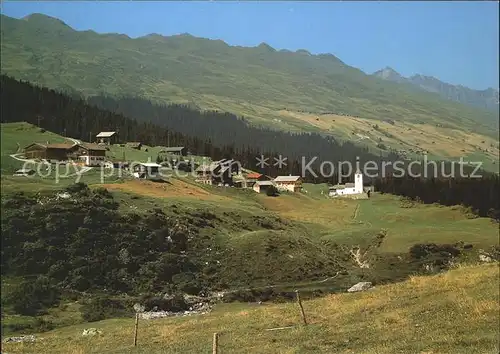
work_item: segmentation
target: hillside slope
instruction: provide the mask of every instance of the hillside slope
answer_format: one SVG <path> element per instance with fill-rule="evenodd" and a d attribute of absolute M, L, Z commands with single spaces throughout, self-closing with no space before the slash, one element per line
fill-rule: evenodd
<path fill-rule="evenodd" d="M 332 295 L 303 303 L 310 326 L 300 326 L 299 311 L 295 303 L 255 306 L 231 304 L 218 307 L 210 314 L 185 318 L 144 321 L 140 322 L 139 329 L 138 347 L 133 349 L 132 342 L 134 323 L 133 318 L 109 320 L 95 323 L 91 326 L 102 330 L 102 335 L 90 339 L 81 336 L 82 330 L 90 326 L 79 325 L 68 327 L 40 335 L 43 339 L 33 343 L 2 345 L 6 351 L 21 353 L 35 352 L 46 353 L 86 353 L 90 352 L 109 353 L 208 353 L 211 347 L 212 333 L 219 332 L 219 350 L 223 353 L 377 353 L 498 353 L 500 336 L 497 330 L 499 309 L 498 265 L 485 265 L 459 268 L 446 273 L 430 277 L 414 277 L 404 283 L 382 286 L 366 293 Z M 264 329 L 295 325 L 295 328 L 273 331 Z"/>
<path fill-rule="evenodd" d="M 492 88 L 482 90 L 476 90 L 460 85 L 454 85 L 441 81 L 434 77 L 416 74 L 408 78 L 404 77 L 391 68 L 387 67 L 374 73 L 374 76 L 393 82 L 410 84 L 425 91 L 436 93 L 444 98 L 471 106 L 476 107 L 498 113 L 499 105 L 499 91 Z"/>
<path fill-rule="evenodd" d="M 292 111 L 327 112 L 373 119 L 389 119 L 422 123 L 441 124 L 491 134 L 491 128 L 498 125 L 495 114 L 445 100 L 434 94 L 411 90 L 398 84 L 375 78 L 347 65 L 331 54 L 312 55 L 306 51 L 277 51 L 265 44 L 252 48 L 230 46 L 222 41 L 197 38 L 186 34 L 167 37 L 154 34 L 134 39 L 118 34 L 98 34 L 92 31 L 76 31 L 57 19 L 38 14 L 34 14 L 20 20 L 2 16 L 2 73 L 55 88 L 92 95 L 101 94 L 143 96 L 158 102 L 184 102 L 204 108 L 222 109 L 247 116 L 258 123 L 273 124 L 281 117 L 276 112 L 284 108 Z"/>

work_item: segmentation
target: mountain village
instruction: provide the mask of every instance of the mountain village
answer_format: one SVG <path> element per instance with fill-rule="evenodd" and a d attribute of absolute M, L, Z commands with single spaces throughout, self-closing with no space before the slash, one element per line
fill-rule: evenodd
<path fill-rule="evenodd" d="M 163 162 L 141 161 L 130 162 L 124 159 L 113 159 L 107 156 L 110 146 L 115 145 L 141 150 L 144 145 L 140 142 L 120 142 L 116 131 L 106 131 L 97 134 L 94 142 L 90 143 L 71 138 L 66 138 L 73 143 L 34 142 L 23 148 L 21 155 L 33 162 L 57 164 L 63 163 L 72 164 L 89 168 L 100 167 L 121 169 L 129 172 L 132 177 L 139 179 L 160 182 L 165 181 L 165 175 L 161 172 L 168 167 Z M 191 161 L 185 159 L 189 152 L 186 147 L 163 147 L 160 152 L 166 155 L 174 156 L 174 161 L 177 162 L 176 169 L 181 163 L 186 172 L 194 172 L 196 182 L 203 184 L 224 187 L 232 187 L 250 189 L 258 193 L 265 193 L 269 195 L 274 195 L 278 192 L 299 192 L 303 191 L 302 185 L 303 181 L 301 176 L 283 175 L 272 177 L 243 168 L 238 161 L 231 159 L 223 159 L 191 166 Z M 364 186 L 362 173 L 358 170 L 355 174 L 353 183 L 337 184 L 329 188 L 328 197 L 347 197 L 355 199 L 367 199 L 374 190 L 372 186 Z M 35 172 L 31 169 L 19 169 L 13 175 L 18 176 L 29 176 Z"/>

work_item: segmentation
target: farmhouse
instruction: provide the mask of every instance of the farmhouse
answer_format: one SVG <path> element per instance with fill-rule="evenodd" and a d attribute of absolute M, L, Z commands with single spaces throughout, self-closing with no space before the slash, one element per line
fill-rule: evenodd
<path fill-rule="evenodd" d="M 300 176 L 293 176 L 289 175 L 291 176 L 279 176 L 274 179 L 274 182 L 278 190 L 283 190 L 292 192 L 296 192 L 301 190 L 302 184 L 302 180 Z"/>
<path fill-rule="evenodd" d="M 51 144 L 33 143 L 24 148 L 24 154 L 26 158 L 35 159 L 35 158 L 44 159 L 51 161 L 65 161 L 72 160 L 79 161 L 88 166 L 98 166 L 105 162 L 106 148 L 95 144 L 82 143 L 80 144 L 71 144 L 67 143 Z"/>
<path fill-rule="evenodd" d="M 246 186 L 250 188 L 254 186 L 255 183 L 259 181 L 269 181 L 271 178 L 265 175 L 258 173 L 253 172 L 251 173 L 250 173 L 245 176 Z"/>
<path fill-rule="evenodd" d="M 115 131 L 110 131 L 112 132 L 101 132 L 95 136 L 97 137 L 98 143 L 100 143 L 108 145 L 116 143 L 117 135 Z"/>
<path fill-rule="evenodd" d="M 64 161 L 70 159 L 78 149 L 78 145 L 76 144 L 63 143 L 53 144 L 32 143 L 24 148 L 24 154 L 26 158 L 30 158 L 32 159 L 36 158 L 49 160 Z"/>
<path fill-rule="evenodd" d="M 355 183 L 338 184 L 333 186 L 329 188 L 329 197 L 346 196 L 348 195 L 353 196 L 365 194 L 365 190 L 363 186 L 363 176 L 359 170 L 355 174 Z"/>
<path fill-rule="evenodd" d="M 274 182 L 272 181 L 257 181 L 253 184 L 252 188 L 255 192 L 260 193 L 266 193 L 268 189 L 272 187 L 272 186 L 276 187 Z"/>
<path fill-rule="evenodd" d="M 162 152 L 169 153 L 167 154 L 172 154 L 182 156 L 186 156 L 187 154 L 187 149 L 184 147 L 167 147 L 163 149 L 162 148 Z"/>
<path fill-rule="evenodd" d="M 102 146 L 95 144 L 82 143 L 78 145 L 78 151 L 79 153 L 78 160 L 82 161 L 86 166 L 99 166 L 104 164 L 106 156 L 106 148 Z"/>
<path fill-rule="evenodd" d="M 200 165 L 196 170 L 197 177 L 196 180 L 198 182 L 211 185 L 215 184 L 222 185 L 232 185 L 233 183 L 232 176 L 240 173 L 240 167 L 238 162 L 231 159 L 221 159 L 223 160 L 216 161 L 209 164 Z"/>
<path fill-rule="evenodd" d="M 154 163 L 149 162 L 147 163 L 141 163 L 133 166 L 133 173 L 134 177 L 141 179 L 145 179 L 155 181 L 162 181 L 163 179 L 161 175 L 160 170 L 161 165 Z"/>

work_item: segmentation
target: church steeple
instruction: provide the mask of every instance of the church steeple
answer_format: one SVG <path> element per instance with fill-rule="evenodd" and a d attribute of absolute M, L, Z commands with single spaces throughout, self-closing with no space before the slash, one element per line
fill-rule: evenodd
<path fill-rule="evenodd" d="M 358 169 L 355 174 L 355 193 L 363 193 L 363 176 L 359 169 Z"/>

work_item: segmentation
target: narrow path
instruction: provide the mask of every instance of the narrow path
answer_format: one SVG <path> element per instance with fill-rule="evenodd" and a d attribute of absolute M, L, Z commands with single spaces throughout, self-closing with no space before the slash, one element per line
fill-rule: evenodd
<path fill-rule="evenodd" d="M 356 207 L 353 214 L 352 220 L 354 220 L 355 221 L 358 215 L 359 209 L 359 202 L 356 206 Z"/>
<path fill-rule="evenodd" d="M 10 157 L 15 159 L 19 161 L 26 162 L 28 162 L 36 164 L 37 162 L 35 160 L 31 159 L 27 159 L 18 157 L 19 155 L 23 155 L 19 153 L 15 153 L 17 154 L 13 154 L 9 155 Z"/>
<path fill-rule="evenodd" d="M 75 144 L 80 144 L 83 143 L 79 140 L 73 138 L 67 137 L 66 138 L 66 139 L 71 141 Z"/>
<path fill-rule="evenodd" d="M 31 163 L 35 165 L 40 164 L 41 162 L 31 159 L 25 159 L 18 156 L 23 154 L 16 153 L 18 154 L 14 154 L 8 155 L 12 158 L 25 163 Z M 74 173 L 70 175 L 64 176 L 63 177 L 65 178 L 80 175 L 89 171 L 93 169 L 92 167 L 87 166 L 83 166 L 80 170 L 76 170 L 77 172 Z M 76 169 L 78 168 L 77 165 L 74 165 Z"/>

